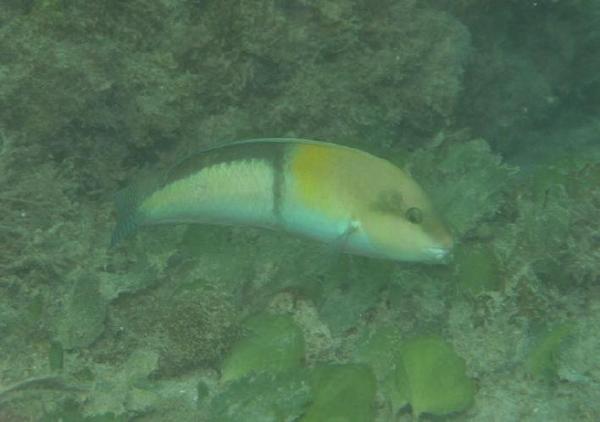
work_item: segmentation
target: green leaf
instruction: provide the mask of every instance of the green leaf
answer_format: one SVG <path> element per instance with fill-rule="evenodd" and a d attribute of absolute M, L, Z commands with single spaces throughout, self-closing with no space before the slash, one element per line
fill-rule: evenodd
<path fill-rule="evenodd" d="M 300 422 L 342 421 L 347 422 L 369 422 L 374 420 L 374 403 L 376 388 L 376 380 L 371 370 L 368 366 L 360 364 L 348 364 L 344 365 L 330 365 L 316 368 L 312 375 L 312 381 L 314 400 L 311 406 Z"/>
<path fill-rule="evenodd" d="M 261 314 L 247 320 L 244 327 L 248 333 L 236 343 L 225 360 L 222 371 L 222 381 L 229 381 L 241 378 L 253 372 L 269 371 L 274 372 L 282 371 L 300 366 L 304 358 L 304 340 L 302 332 L 291 317 Z"/>
<path fill-rule="evenodd" d="M 455 353 L 451 346 L 436 336 L 414 338 L 402 346 L 396 360 L 396 385 L 400 389 L 408 392 L 409 400 L 415 416 L 427 413 L 438 415 L 442 415 L 466 409 L 472 405 L 474 401 L 475 388 L 473 382 L 466 376 L 466 368 L 464 360 Z"/>

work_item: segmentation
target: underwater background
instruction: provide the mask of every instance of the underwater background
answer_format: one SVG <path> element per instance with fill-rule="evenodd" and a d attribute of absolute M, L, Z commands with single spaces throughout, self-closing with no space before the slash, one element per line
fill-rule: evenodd
<path fill-rule="evenodd" d="M 251 421 L 600 421 L 600 0 L 109 0 L 89 2 L 70 0 L 1 0 L 0 5 L 0 421 Z M 406 168 L 426 190 L 456 236 L 452 263 L 434 266 L 332 254 L 327 246 L 281 233 L 251 228 L 184 225 L 147 228 L 114 250 L 108 247 L 115 218 L 113 195 L 141 174 L 160 174 L 196 150 L 241 139 L 278 136 L 320 139 L 359 148 Z"/>

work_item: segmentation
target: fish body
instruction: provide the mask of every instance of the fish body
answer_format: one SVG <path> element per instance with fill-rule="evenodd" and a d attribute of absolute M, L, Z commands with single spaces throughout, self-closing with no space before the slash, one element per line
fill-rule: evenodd
<path fill-rule="evenodd" d="M 116 200 L 121 215 L 113 236 L 113 245 L 139 225 L 177 223 L 233 224 L 275 228 L 329 243 L 339 243 L 344 252 L 403 261 L 442 261 L 451 249 L 452 238 L 433 210 L 430 201 L 420 187 L 406 172 L 387 161 L 357 149 L 330 143 L 296 139 L 277 139 L 244 141 L 213 148 L 189 157 L 174 168 L 160 186 L 141 198 L 128 194 Z"/>

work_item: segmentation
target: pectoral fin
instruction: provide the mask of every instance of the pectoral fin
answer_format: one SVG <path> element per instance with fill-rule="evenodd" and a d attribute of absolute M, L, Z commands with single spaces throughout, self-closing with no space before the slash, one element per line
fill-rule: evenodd
<path fill-rule="evenodd" d="M 360 227 L 360 223 L 356 220 L 350 220 L 342 234 L 337 237 L 331 244 L 332 251 L 339 255 L 345 252 L 348 242 L 352 235 L 356 233 Z"/>

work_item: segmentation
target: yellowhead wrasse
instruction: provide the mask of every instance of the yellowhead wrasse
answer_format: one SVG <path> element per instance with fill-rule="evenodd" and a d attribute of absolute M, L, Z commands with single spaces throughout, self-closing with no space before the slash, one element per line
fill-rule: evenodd
<path fill-rule="evenodd" d="M 127 189 L 117 195 L 118 222 L 112 237 L 113 246 L 141 225 L 177 223 L 232 224 L 276 228 L 325 242 L 338 244 L 342 252 L 403 261 L 443 261 L 452 247 L 452 238 L 435 213 L 423 190 L 406 172 L 387 161 L 356 149 L 330 143 L 286 138 L 280 139 L 259 139 L 234 143 L 209 149 L 188 158 L 171 170 L 163 184 L 143 195 Z"/>

